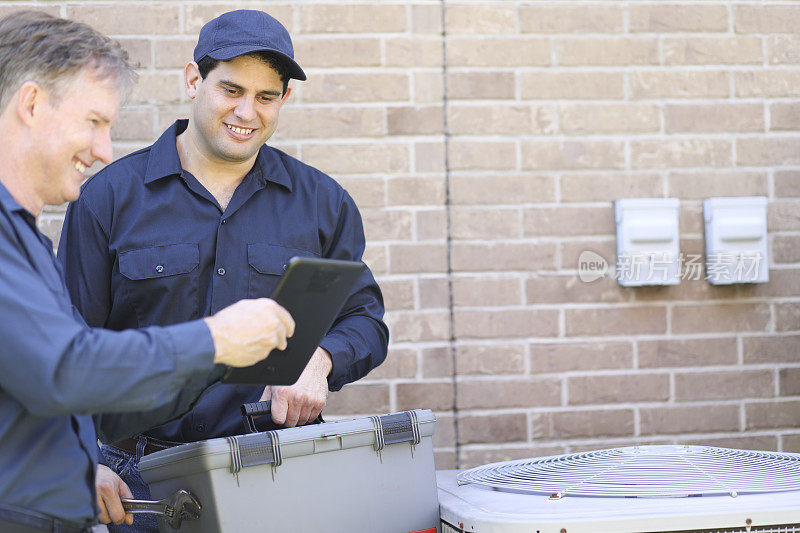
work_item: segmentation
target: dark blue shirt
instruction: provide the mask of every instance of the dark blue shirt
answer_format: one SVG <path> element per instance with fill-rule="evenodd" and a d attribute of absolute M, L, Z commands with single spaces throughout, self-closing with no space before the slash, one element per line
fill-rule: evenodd
<path fill-rule="evenodd" d="M 253 167 L 242 180 L 224 210 L 195 177 L 181 167 L 175 139 L 189 124 L 183 119 L 167 129 L 153 145 L 110 164 L 86 183 L 80 199 L 68 208 L 59 249 L 72 299 L 89 324 L 115 329 L 170 324 L 207 316 L 243 298 L 269 297 L 292 256 L 311 256 L 360 261 L 365 247 L 362 220 L 353 199 L 332 178 L 274 148 L 262 146 Z M 382 320 L 384 311 L 381 293 L 370 271 L 366 270 L 321 346 L 331 354 L 333 366 L 328 385 L 332 391 L 360 378 L 385 359 L 389 333 Z M 207 392 L 194 409 L 182 419 L 147 432 L 149 436 L 168 441 L 187 442 L 241 433 L 240 404 L 259 400 L 264 387 L 220 385 Z"/>
<path fill-rule="evenodd" d="M 5 187 L 0 185 L 0 394 L 0 506 L 35 510 L 80 524 L 93 522 L 97 513 L 94 480 L 97 451 L 95 427 L 89 415 L 106 411 L 153 411 L 123 417 L 139 427 L 168 420 L 187 410 L 195 395 L 208 386 L 208 377 L 213 368 L 213 341 L 205 324 L 200 321 L 168 328 L 153 327 L 142 331 L 116 332 L 89 328 L 73 307 L 59 265 L 52 252 L 52 243 L 36 229 L 34 217 L 16 202 Z M 106 435 L 119 436 L 119 420 L 113 414 L 96 419 L 106 423 Z M 177 403 L 157 409 L 177 398 Z"/>

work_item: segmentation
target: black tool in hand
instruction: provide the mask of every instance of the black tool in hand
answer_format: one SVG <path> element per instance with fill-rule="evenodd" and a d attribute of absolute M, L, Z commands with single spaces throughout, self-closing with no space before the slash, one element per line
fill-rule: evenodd
<path fill-rule="evenodd" d="M 195 520 L 200 518 L 201 505 L 197 499 L 189 492 L 181 489 L 177 491 L 170 496 L 158 501 L 127 499 L 122 499 L 123 508 L 127 512 L 136 514 L 141 513 L 157 514 L 163 516 L 166 522 L 174 529 L 179 529 L 183 520 Z"/>

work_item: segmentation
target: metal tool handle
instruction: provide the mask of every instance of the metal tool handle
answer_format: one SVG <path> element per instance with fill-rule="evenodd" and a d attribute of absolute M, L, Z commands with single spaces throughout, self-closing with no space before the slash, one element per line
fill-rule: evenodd
<path fill-rule="evenodd" d="M 271 400 L 242 404 L 241 409 L 245 431 L 247 433 L 254 433 L 258 432 L 255 422 L 254 417 L 271 414 Z M 314 424 L 325 423 L 321 413 L 309 424 Z"/>
<path fill-rule="evenodd" d="M 179 529 L 183 520 L 194 520 L 200 517 L 201 506 L 198 500 L 189 492 L 181 489 L 177 491 L 168 497 L 157 501 L 129 499 L 121 499 L 124 511 L 135 514 L 141 513 L 156 514 L 164 517 L 166 522 L 174 529 Z"/>

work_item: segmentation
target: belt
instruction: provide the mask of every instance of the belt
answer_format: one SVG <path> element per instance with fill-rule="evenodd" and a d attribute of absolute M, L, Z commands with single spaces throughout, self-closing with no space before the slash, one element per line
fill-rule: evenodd
<path fill-rule="evenodd" d="M 136 456 L 138 440 L 137 438 L 128 438 L 109 444 L 113 447 L 117 449 Z M 142 455 L 143 456 L 168 449 L 174 446 L 174 444 L 164 444 L 157 442 L 145 437 L 143 437 L 146 441 Z"/>
<path fill-rule="evenodd" d="M 0 531 L 7 533 L 39 533 L 43 532 L 52 533 L 85 533 L 89 531 L 89 528 L 68 522 L 34 511 L 10 506 L 0 505 Z"/>

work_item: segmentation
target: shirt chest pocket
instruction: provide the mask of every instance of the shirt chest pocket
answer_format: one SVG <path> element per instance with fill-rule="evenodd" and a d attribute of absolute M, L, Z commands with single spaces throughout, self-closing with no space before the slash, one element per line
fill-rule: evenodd
<path fill-rule="evenodd" d="M 248 284 L 248 298 L 270 297 L 282 275 L 288 267 L 289 262 L 294 256 L 316 257 L 320 256 L 312 251 L 280 245 L 261 243 L 253 243 L 247 245 L 248 262 L 250 266 Z"/>
<path fill-rule="evenodd" d="M 157 324 L 166 325 L 199 318 L 199 249 L 197 244 L 187 243 L 149 247 L 124 251 L 118 255 L 123 292 L 126 303 L 136 311 L 140 326 Z"/>

